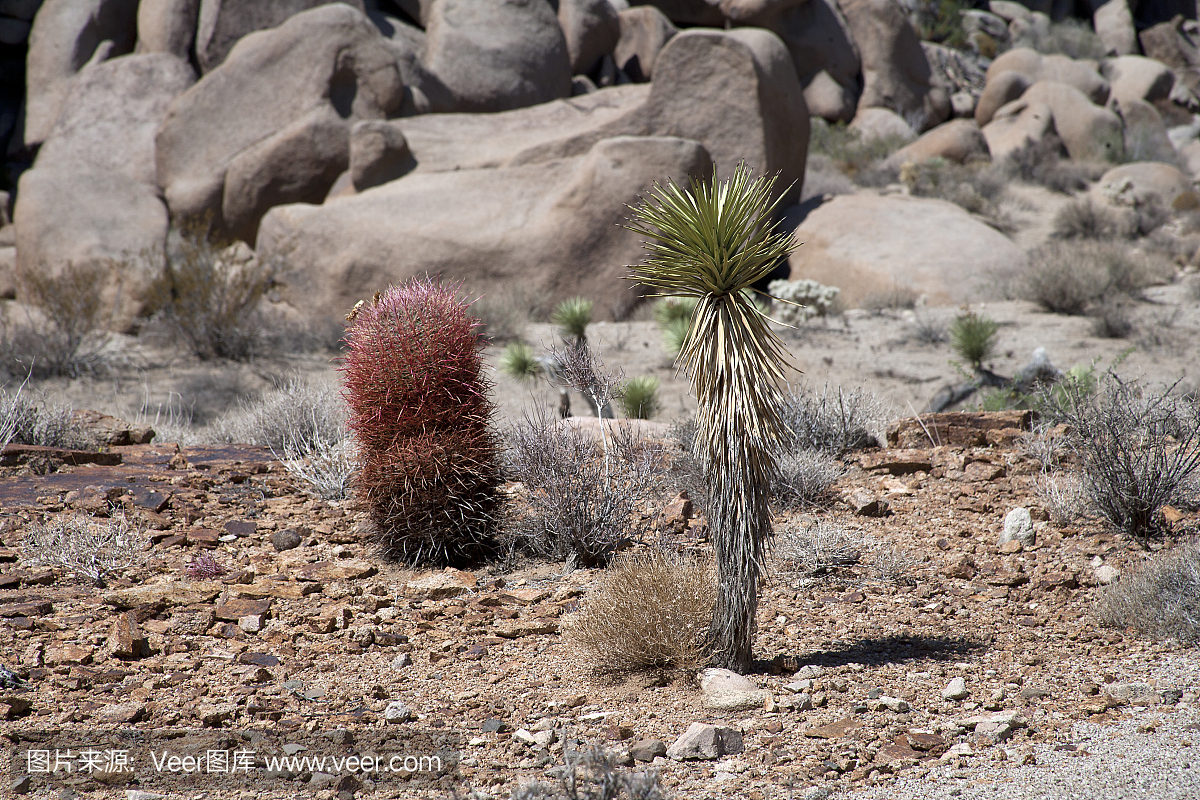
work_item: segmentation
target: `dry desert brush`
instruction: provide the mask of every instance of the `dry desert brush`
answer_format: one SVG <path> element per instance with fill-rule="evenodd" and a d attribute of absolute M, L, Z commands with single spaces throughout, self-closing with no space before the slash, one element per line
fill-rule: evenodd
<path fill-rule="evenodd" d="M 1167 392 L 1159 393 L 1147 390 L 1110 374 L 1095 394 L 1068 390 L 1049 412 L 1072 428 L 1069 444 L 1082 467 L 1084 490 L 1089 505 L 1114 527 L 1139 540 L 1163 530 L 1160 510 L 1163 505 L 1188 505 L 1197 502 L 1197 479 L 1200 475 L 1200 406 L 1193 400 Z"/>
<path fill-rule="evenodd" d="M 769 222 L 778 200 L 773 201 L 774 179 L 754 178 L 743 163 L 728 180 L 693 180 L 687 190 L 672 182 L 655 188 L 651 197 L 637 207 L 629 227 L 647 239 L 648 259 L 631 270 L 634 279 L 665 294 L 698 300 L 677 363 L 691 379 L 698 406 L 695 445 L 708 488 L 707 510 L 713 537 L 719 588 L 710 633 L 713 665 L 744 671 L 752 665 L 752 639 L 758 601 L 759 580 L 771 527 L 769 500 L 777 469 L 777 456 L 787 436 L 780 403 L 787 351 L 752 298 L 743 291 L 762 280 L 794 249 L 791 233 L 776 230 Z"/>
<path fill-rule="evenodd" d="M 661 787 L 657 771 L 626 772 L 620 768 L 617 757 L 595 746 L 587 751 L 567 752 L 564 765 L 547 771 L 556 777 L 555 783 L 536 781 L 523 784 L 513 791 L 509 800 L 666 800 L 667 796 Z"/>
<path fill-rule="evenodd" d="M 399 287 L 390 287 L 375 300 L 360 307 L 347 332 L 348 351 L 342 368 L 350 429 L 358 444 L 362 467 L 356 483 L 358 496 L 368 507 L 384 556 L 410 563 L 450 563 L 472 561 L 493 554 L 500 469 L 498 442 L 490 425 L 494 408 L 483 372 L 482 340 L 468 303 L 458 297 L 458 287 L 415 278 Z"/>
<path fill-rule="evenodd" d="M 512 477 L 527 486 L 530 496 L 525 507 L 512 513 L 507 527 L 511 549 L 592 565 L 605 562 L 619 546 L 637 534 L 638 509 L 657 496 L 654 478 L 663 456 L 657 448 L 634 438 L 618 421 L 600 442 L 577 426 L 553 419 L 545 412 L 532 412 L 511 432 L 508 468 Z"/>
<path fill-rule="evenodd" d="M 74 378 L 101 371 L 107 366 L 104 351 L 106 340 L 104 329 L 110 322 L 112 305 L 104 290 L 118 267 L 115 262 L 67 264 L 60 271 L 43 264 L 18 270 L 16 277 L 21 298 L 34 310 L 22 322 L 0 314 L 0 373 L 24 377 L 64 376 Z"/>
<path fill-rule="evenodd" d="M 1095 611 L 1098 621 L 1104 626 L 1124 628 L 1130 627 L 1155 639 L 1173 638 L 1189 644 L 1200 644 L 1200 544 L 1193 540 L 1166 552 L 1153 556 L 1139 571 L 1121 576 L 1120 580 L 1101 591 Z"/>
<path fill-rule="evenodd" d="M 712 565 L 706 562 L 653 549 L 619 556 L 591 589 L 578 610 L 564 621 L 564 633 L 568 641 L 580 649 L 594 669 L 603 672 L 625 672 L 646 669 L 693 669 L 704 662 L 715 601 L 716 580 Z"/>

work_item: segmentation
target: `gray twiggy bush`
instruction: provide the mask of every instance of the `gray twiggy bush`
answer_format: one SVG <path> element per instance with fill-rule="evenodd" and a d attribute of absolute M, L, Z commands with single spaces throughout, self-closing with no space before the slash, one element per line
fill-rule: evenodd
<path fill-rule="evenodd" d="M 530 493 L 526 510 L 512 513 L 508 530 L 512 548 L 562 559 L 574 559 L 586 564 L 604 563 L 624 540 L 639 532 L 639 509 L 658 494 L 653 481 L 662 457 L 658 449 L 622 433 L 619 423 L 601 443 L 576 426 L 558 422 L 543 411 L 530 414 L 511 431 L 508 469 L 513 478 L 525 484 Z"/>
<path fill-rule="evenodd" d="M 836 455 L 848 450 L 871 446 L 879 440 L 880 434 L 888 419 L 888 409 L 882 401 L 869 391 L 857 387 L 848 391 L 840 387 L 833 389 L 826 384 L 819 393 L 803 388 L 794 389 L 783 398 L 782 413 L 784 423 L 791 432 L 785 447 L 791 451 L 813 449 Z"/>
<path fill-rule="evenodd" d="M 800 325 L 814 317 L 826 317 L 834 307 L 840 288 L 825 286 L 814 280 L 803 279 L 801 280 L 774 280 L 768 286 L 768 293 L 781 301 L 774 304 L 772 312 L 778 321 L 787 325 Z"/>
<path fill-rule="evenodd" d="M 513 791 L 510 800 L 666 800 L 667 795 L 662 791 L 657 771 L 626 772 L 620 769 L 615 758 L 598 747 L 567 755 L 565 765 L 550 771 L 558 775 L 554 783 L 539 781 L 523 784 Z"/>
<path fill-rule="evenodd" d="M 25 559 L 30 563 L 61 568 L 89 580 L 97 586 L 103 586 L 107 577 L 131 566 L 146 543 L 144 534 L 138 527 L 123 516 L 106 519 L 97 519 L 78 514 L 60 517 L 45 523 L 33 522 L 26 533 L 23 545 Z"/>
<path fill-rule="evenodd" d="M 1200 470 L 1200 403 L 1173 395 L 1146 391 L 1111 374 L 1094 395 L 1069 390 L 1053 413 L 1073 429 L 1069 444 L 1082 466 L 1084 490 L 1091 506 L 1112 525 L 1133 537 L 1143 538 L 1160 530 L 1159 508 L 1167 504 L 1193 502 Z"/>
<path fill-rule="evenodd" d="M 109 322 L 111 308 L 105 297 L 104 290 L 115 267 L 112 262 L 84 265 L 67 264 L 61 271 L 54 271 L 45 265 L 20 270 L 16 276 L 22 299 L 36 311 L 22 323 L 0 313 L 0 373 L 23 377 L 67 376 L 73 378 L 103 370 L 109 364 L 104 352 L 107 339 L 103 329 Z"/>
<path fill-rule="evenodd" d="M 44 395 L 24 390 L 9 393 L 0 388 L 0 449 L 10 442 L 31 445 L 74 449 L 87 447 L 88 443 L 86 433 L 73 415 L 72 407 L 68 404 L 52 402 Z"/>
<path fill-rule="evenodd" d="M 691 669 L 703 663 L 715 599 L 716 582 L 713 564 L 655 550 L 619 556 L 586 595 L 579 610 L 565 619 L 563 628 L 566 639 L 581 650 L 593 668 L 604 673 L 660 668 Z"/>
<path fill-rule="evenodd" d="M 1193 541 L 1152 557 L 1139 571 L 1122 575 L 1118 582 L 1102 589 L 1095 610 L 1098 621 L 1104 626 L 1124 628 L 1131 627 L 1157 640 L 1173 638 L 1189 644 L 1200 643 L 1200 544 Z"/>
<path fill-rule="evenodd" d="M 800 507 L 817 504 L 829 496 L 829 490 L 846 471 L 840 463 L 828 453 L 816 449 L 782 454 L 779 459 L 779 471 L 773 491 L 774 498 L 786 507 Z"/>

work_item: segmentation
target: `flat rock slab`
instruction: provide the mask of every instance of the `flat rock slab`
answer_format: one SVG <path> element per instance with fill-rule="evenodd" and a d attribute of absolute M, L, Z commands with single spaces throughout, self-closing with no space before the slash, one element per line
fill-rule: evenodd
<path fill-rule="evenodd" d="M 305 565 L 300 568 L 298 576 L 301 580 L 320 581 L 347 580 L 368 577 L 376 573 L 377 569 L 374 565 L 364 561 L 351 559 L 332 561 L 321 561 Z"/>
<path fill-rule="evenodd" d="M 765 706 L 771 696 L 767 690 L 728 690 L 705 694 L 704 708 L 715 711 L 737 712 L 761 709 Z"/>
<path fill-rule="evenodd" d="M 921 471 L 928 472 L 932 470 L 933 464 L 932 455 L 929 450 L 913 449 L 896 449 L 865 453 L 860 459 L 860 466 L 867 471 L 882 470 L 894 475 L 906 474 Z"/>
<path fill-rule="evenodd" d="M 144 605 L 190 605 L 210 602 L 216 599 L 224 588 L 222 584 L 210 581 L 189 583 L 177 582 L 139 586 L 107 593 L 103 595 L 103 602 L 121 608 L 131 608 Z"/>
<path fill-rule="evenodd" d="M 842 739 L 852 731 L 861 726 L 861 721 L 852 717 L 846 717 L 822 726 L 807 729 L 803 733 L 808 738 L 831 739 Z"/>
<path fill-rule="evenodd" d="M 693 722 L 689 727 L 666 751 L 666 756 L 674 760 L 713 760 L 724 755 L 740 753 L 745 749 L 741 732 L 733 728 L 702 723 Z"/>
<path fill-rule="evenodd" d="M 1011 429 L 1031 430 L 1032 413 L 1029 409 L 997 412 L 952 412 L 923 415 L 899 420 L 889 425 L 886 435 L 888 447 L 908 449 L 938 446 L 981 447 L 987 442 L 986 431 Z"/>
<path fill-rule="evenodd" d="M 448 568 L 444 571 L 427 575 L 409 582 L 405 586 L 405 595 L 414 599 L 441 600 L 460 596 L 474 591 L 477 585 L 477 579 L 473 573 Z"/>
<path fill-rule="evenodd" d="M 215 618 L 222 620 L 235 622 L 243 617 L 250 616 L 264 615 L 269 613 L 271 606 L 271 599 L 231 598 L 218 605 L 215 611 Z"/>

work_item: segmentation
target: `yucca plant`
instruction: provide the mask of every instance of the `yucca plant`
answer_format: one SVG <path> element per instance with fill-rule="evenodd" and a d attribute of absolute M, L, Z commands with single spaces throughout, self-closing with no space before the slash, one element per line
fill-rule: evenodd
<path fill-rule="evenodd" d="M 661 406 L 657 393 L 662 381 L 653 376 L 639 376 L 630 380 L 622 387 L 619 398 L 622 409 L 627 418 L 636 419 L 650 419 L 659 411 Z"/>
<path fill-rule="evenodd" d="M 551 315 L 551 322 L 560 328 L 564 338 L 572 339 L 577 342 L 586 340 L 587 327 L 592 322 L 593 301 L 580 297 L 574 297 L 561 302 L 556 306 Z"/>
<path fill-rule="evenodd" d="M 532 347 L 522 342 L 512 342 L 505 347 L 498 360 L 497 365 L 499 371 L 523 383 L 529 383 L 534 382 L 542 370 L 542 366 L 535 354 Z"/>
<path fill-rule="evenodd" d="M 754 178 L 743 163 L 727 181 L 693 181 L 687 190 L 672 182 L 656 188 L 636 209 L 628 227 L 647 238 L 648 259 L 632 269 L 632 278 L 667 295 L 694 299 L 698 302 L 677 362 L 690 378 L 698 404 L 695 443 L 709 493 L 708 511 L 714 545 L 719 589 L 709 634 L 713 665 L 746 672 L 752 665 L 752 638 L 758 600 L 758 584 L 771 527 L 768 503 L 777 469 L 777 456 L 787 438 L 787 428 L 780 413 L 786 351 L 752 298 L 742 291 L 769 275 L 773 267 L 793 249 L 791 233 L 777 231 L 769 220 L 778 200 L 771 201 L 774 179 Z"/>
<path fill-rule="evenodd" d="M 357 309 L 346 335 L 348 350 L 342 369 L 351 430 L 359 444 L 362 468 L 356 482 L 359 497 L 370 511 L 376 538 L 385 556 L 411 563 L 445 564 L 474 560 L 494 554 L 497 500 L 496 489 L 500 481 L 499 445 L 490 423 L 494 408 L 484 374 L 479 321 L 468 314 L 468 303 L 458 297 L 459 287 L 416 278 L 399 287 L 392 287 Z"/>
<path fill-rule="evenodd" d="M 977 315 L 972 311 L 955 318 L 950 330 L 951 346 L 957 354 L 969 363 L 975 369 L 981 368 L 983 361 L 991 357 L 996 348 L 996 339 L 999 327 L 997 323 L 986 317 Z"/>
<path fill-rule="evenodd" d="M 661 333 L 663 348 L 673 359 L 678 357 L 691 327 L 691 320 L 686 318 L 672 320 L 663 326 Z"/>
<path fill-rule="evenodd" d="M 697 300 L 693 298 L 671 297 L 665 297 L 660 299 L 654 304 L 652 313 L 655 321 L 658 325 L 665 328 L 673 323 L 681 320 L 690 324 L 691 317 L 697 305 Z"/>

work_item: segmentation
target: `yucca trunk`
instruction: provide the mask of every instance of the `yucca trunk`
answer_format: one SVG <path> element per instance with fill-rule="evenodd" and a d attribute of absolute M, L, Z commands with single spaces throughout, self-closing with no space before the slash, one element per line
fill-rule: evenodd
<path fill-rule="evenodd" d="M 708 516 L 717 567 L 718 591 L 708 644 L 712 664 L 742 672 L 753 666 L 752 642 L 758 599 L 758 583 L 771 530 L 769 494 L 786 428 L 780 413 L 785 350 L 750 297 L 742 292 L 764 277 L 791 249 L 791 235 L 773 231 L 770 224 L 772 180 L 753 179 L 743 164 L 728 182 L 694 182 L 688 192 L 672 183 L 655 189 L 654 202 L 640 205 L 630 228 L 649 237 L 650 259 L 633 269 L 633 277 L 670 295 L 693 297 L 698 301 L 678 359 L 679 366 L 691 377 L 698 405 L 695 446 L 702 463 L 709 494 Z"/>

